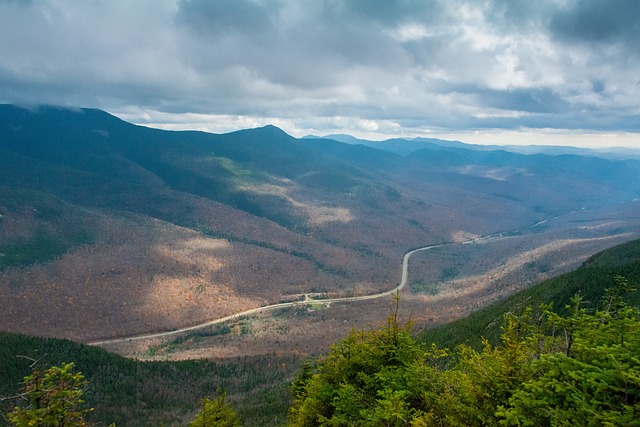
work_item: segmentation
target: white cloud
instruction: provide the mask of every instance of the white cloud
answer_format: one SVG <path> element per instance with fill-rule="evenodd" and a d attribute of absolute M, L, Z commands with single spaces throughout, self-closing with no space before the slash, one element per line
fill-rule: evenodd
<path fill-rule="evenodd" d="M 180 125 L 216 130 L 274 123 L 293 133 L 306 130 L 394 135 L 439 129 L 469 132 L 488 129 L 573 129 L 588 132 L 640 132 L 640 79 L 640 55 L 636 46 L 640 31 L 635 19 L 640 3 L 634 0 L 519 2 L 501 0 L 475 1 L 446 1 L 362 2 L 346 0 L 281 0 L 270 2 L 247 0 L 138 0 L 88 1 L 41 0 L 32 2 L 0 1 L 0 103 L 47 103 L 96 107 L 125 115 L 129 120 L 171 127 Z"/>
<path fill-rule="evenodd" d="M 434 35 L 427 30 L 428 29 L 424 25 L 416 23 L 411 23 L 407 24 L 404 24 L 400 26 L 392 31 L 390 31 L 390 35 L 395 39 L 401 42 L 408 42 L 421 40 L 430 37 Z"/>

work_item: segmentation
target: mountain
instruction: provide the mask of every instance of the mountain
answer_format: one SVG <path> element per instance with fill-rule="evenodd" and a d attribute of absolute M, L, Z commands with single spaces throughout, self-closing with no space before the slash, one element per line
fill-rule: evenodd
<path fill-rule="evenodd" d="M 623 160 L 628 159 L 640 160 L 640 150 L 621 147 L 616 147 L 593 149 L 568 146 L 522 145 L 487 145 L 471 144 L 458 141 L 419 137 L 413 138 L 396 138 L 379 141 L 360 139 L 344 134 L 331 134 L 323 137 L 310 135 L 302 138 L 309 139 L 329 139 L 350 144 L 358 144 L 398 154 L 404 156 L 425 148 L 447 150 L 451 148 L 475 151 L 506 151 L 525 155 L 542 154 L 554 156 L 567 154 Z"/>
<path fill-rule="evenodd" d="M 178 328 L 284 300 L 295 300 L 310 292 L 341 296 L 383 292 L 398 282 L 398 264 L 407 249 L 516 229 L 580 209 L 605 209 L 640 197 L 640 162 L 573 155 L 551 156 L 428 145 L 405 156 L 362 145 L 347 144 L 329 139 L 297 139 L 272 126 L 223 134 L 152 129 L 127 123 L 103 111 L 45 106 L 27 109 L 4 104 L 0 108 L 0 303 L 0 329 L 84 341 Z M 594 228 L 593 236 L 628 231 L 635 225 L 631 222 Z"/>
<path fill-rule="evenodd" d="M 302 139 L 327 139 L 354 145 L 362 145 L 397 154 L 404 156 L 424 148 L 441 149 L 445 147 L 454 147 L 472 149 L 481 149 L 482 146 L 474 146 L 457 141 L 451 141 L 432 138 L 420 138 L 410 139 L 396 138 L 380 141 L 375 141 L 356 138 L 352 136 L 343 134 L 331 134 L 323 137 L 313 136 L 306 136 Z"/>

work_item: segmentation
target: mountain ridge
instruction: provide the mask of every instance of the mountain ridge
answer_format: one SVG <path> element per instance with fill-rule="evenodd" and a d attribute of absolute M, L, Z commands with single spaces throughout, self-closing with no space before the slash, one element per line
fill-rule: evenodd
<path fill-rule="evenodd" d="M 511 144 L 499 145 L 486 145 L 465 143 L 457 140 L 449 140 L 423 137 L 403 138 L 399 137 L 383 140 L 370 140 L 357 138 L 346 134 L 330 134 L 324 136 L 310 135 L 304 136 L 303 139 L 330 139 L 346 143 L 363 145 L 399 154 L 405 156 L 424 148 L 447 150 L 452 148 L 476 151 L 506 151 L 524 155 L 543 154 L 553 156 L 567 154 L 571 154 L 621 160 L 629 159 L 640 160 L 640 149 L 636 149 L 621 147 L 599 148 L 585 148 L 570 146 L 538 145 L 515 145 Z"/>

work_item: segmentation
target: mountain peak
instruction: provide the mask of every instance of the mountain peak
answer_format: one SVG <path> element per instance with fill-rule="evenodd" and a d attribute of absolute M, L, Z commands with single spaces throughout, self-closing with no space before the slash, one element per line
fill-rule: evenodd
<path fill-rule="evenodd" d="M 285 131 L 278 127 L 272 124 L 269 124 L 264 126 L 256 128 L 253 130 L 263 132 L 273 136 L 277 135 L 278 136 L 284 136 L 291 137 L 291 135 L 287 134 Z"/>
<path fill-rule="evenodd" d="M 246 129 L 240 130 L 226 134 L 236 138 L 245 136 L 253 138 L 257 137 L 264 140 L 264 139 L 272 141 L 273 140 L 293 140 L 297 139 L 288 134 L 280 128 L 271 124 L 269 124 L 264 126 L 250 129 Z"/>

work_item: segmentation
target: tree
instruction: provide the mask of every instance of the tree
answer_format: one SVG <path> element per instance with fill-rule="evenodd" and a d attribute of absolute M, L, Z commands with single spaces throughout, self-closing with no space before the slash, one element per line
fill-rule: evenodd
<path fill-rule="evenodd" d="M 226 399 L 226 392 L 214 399 L 204 398 L 202 401 L 202 409 L 196 416 L 195 420 L 190 423 L 188 427 L 240 427 L 241 424 L 237 414 Z"/>
<path fill-rule="evenodd" d="M 574 425 L 597 426 L 611 425 L 640 426 L 640 315 L 640 311 L 626 304 L 621 295 L 631 289 L 625 278 L 617 277 L 615 287 L 606 291 L 601 308 L 592 314 L 583 309 L 574 308 L 572 316 L 566 319 L 561 319 L 553 313 L 547 311 L 548 325 L 570 324 L 571 340 L 563 340 L 571 343 L 570 348 L 565 347 L 560 351 L 544 353 L 530 364 L 534 374 L 516 387 L 510 399 L 496 412 L 502 419 L 501 424 L 518 426 L 537 425 Z M 566 325 L 558 331 L 565 335 Z"/>
<path fill-rule="evenodd" d="M 294 403 L 290 411 L 290 425 L 297 426 L 385 425 L 389 426 L 404 426 L 408 420 L 415 416 L 416 410 L 408 402 L 416 398 L 410 385 L 414 379 L 406 375 L 408 366 L 417 361 L 423 353 L 421 345 L 417 344 L 411 335 L 411 323 L 402 325 L 397 322 L 397 311 L 388 317 L 385 327 L 377 331 L 352 331 L 348 337 L 332 346 L 330 353 L 319 361 L 314 373 L 312 364 L 305 364 L 302 372 L 293 383 Z"/>
<path fill-rule="evenodd" d="M 86 381 L 80 372 L 73 372 L 74 363 L 70 363 L 51 367 L 43 371 L 35 368 L 32 373 L 24 378 L 24 385 L 19 397 L 23 400 L 23 405 L 15 407 L 13 411 L 8 414 L 9 421 L 14 425 L 19 427 L 36 426 L 61 426 L 70 427 L 86 425 L 83 417 L 91 409 L 80 409 L 83 402 L 82 397 Z"/>

